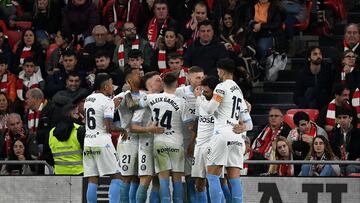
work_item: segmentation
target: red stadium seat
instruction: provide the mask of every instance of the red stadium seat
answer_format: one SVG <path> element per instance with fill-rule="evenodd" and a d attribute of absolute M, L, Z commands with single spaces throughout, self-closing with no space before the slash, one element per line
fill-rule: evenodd
<path fill-rule="evenodd" d="M 295 128 L 296 127 L 294 123 L 293 122 L 293 117 L 296 112 L 302 111 L 308 114 L 310 118 L 311 121 L 316 121 L 319 115 L 319 111 L 316 109 L 291 109 L 287 111 L 286 114 L 283 119 L 285 123 L 287 123 L 291 128 Z"/>
<path fill-rule="evenodd" d="M 301 31 L 302 31 L 306 30 L 309 25 L 310 21 L 310 16 L 313 4 L 313 1 L 312 0 L 308 0 L 306 3 L 307 15 L 306 13 L 307 17 L 305 21 L 294 25 L 295 28 Z"/>
<path fill-rule="evenodd" d="M 333 10 L 337 18 L 341 20 L 345 20 L 346 18 L 346 9 L 344 5 L 343 0 L 325 0 L 324 3 L 327 6 Z"/>
<path fill-rule="evenodd" d="M 29 28 L 33 27 L 32 26 L 32 22 L 30 21 L 16 21 L 15 23 L 15 27 L 16 27 L 22 30 Z"/>
<path fill-rule="evenodd" d="M 347 176 L 360 177 L 360 173 L 352 173 Z"/>

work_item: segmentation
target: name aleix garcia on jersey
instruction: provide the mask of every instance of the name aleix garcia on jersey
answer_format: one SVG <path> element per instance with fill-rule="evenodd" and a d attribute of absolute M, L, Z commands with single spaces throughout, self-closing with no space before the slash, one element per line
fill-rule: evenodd
<path fill-rule="evenodd" d="M 158 97 L 160 98 L 156 98 L 152 100 L 149 102 L 151 106 L 155 105 L 156 103 L 163 102 L 169 103 L 175 110 L 176 111 L 180 110 L 179 109 L 179 107 L 177 103 L 173 100 L 169 98 L 163 97 Z"/>

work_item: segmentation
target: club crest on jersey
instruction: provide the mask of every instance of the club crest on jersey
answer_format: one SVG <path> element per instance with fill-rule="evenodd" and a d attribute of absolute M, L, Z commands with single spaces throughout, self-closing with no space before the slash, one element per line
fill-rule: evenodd
<path fill-rule="evenodd" d="M 128 166 L 127 165 L 123 165 L 122 168 L 123 171 L 127 171 L 128 170 Z"/>
<path fill-rule="evenodd" d="M 144 164 L 143 163 L 140 167 L 141 170 L 144 171 L 146 170 L 146 165 Z"/>

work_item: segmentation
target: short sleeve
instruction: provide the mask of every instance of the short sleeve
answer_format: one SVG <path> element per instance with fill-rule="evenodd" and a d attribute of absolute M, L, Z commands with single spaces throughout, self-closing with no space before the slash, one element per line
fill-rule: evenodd
<path fill-rule="evenodd" d="M 114 115 L 114 108 L 115 108 L 113 100 L 109 99 L 108 99 L 105 104 L 104 107 L 104 118 L 109 119 L 113 119 Z"/>
<path fill-rule="evenodd" d="M 202 99 L 201 97 L 197 97 L 196 101 L 195 114 L 196 117 L 199 117 L 199 110 Z"/>
<path fill-rule="evenodd" d="M 150 98 L 148 97 L 151 95 L 143 94 L 145 95 L 141 97 L 139 101 L 139 106 L 144 108 L 145 107 L 149 106 L 148 105 L 148 102 Z"/>
<path fill-rule="evenodd" d="M 213 94 L 213 98 L 216 99 L 214 100 L 220 103 L 225 96 L 225 91 L 222 83 L 221 83 L 219 84 L 218 84 L 214 90 Z"/>
<path fill-rule="evenodd" d="M 189 122 L 193 120 L 193 115 L 191 115 L 185 100 L 181 100 L 183 101 L 182 104 L 182 110 L 181 115 L 183 123 L 184 122 Z"/>

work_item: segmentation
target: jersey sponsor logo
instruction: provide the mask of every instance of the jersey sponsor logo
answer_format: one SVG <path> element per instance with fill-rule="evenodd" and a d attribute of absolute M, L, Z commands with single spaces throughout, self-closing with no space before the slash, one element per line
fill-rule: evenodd
<path fill-rule="evenodd" d="M 227 146 L 233 145 L 242 146 L 242 143 L 238 141 L 228 141 L 227 144 Z"/>
<path fill-rule="evenodd" d="M 225 91 L 220 89 L 216 89 L 215 91 L 216 93 L 224 95 L 225 93 Z"/>
<path fill-rule="evenodd" d="M 87 134 L 86 133 L 85 138 L 96 138 L 97 137 L 96 134 Z"/>
<path fill-rule="evenodd" d="M 86 150 L 83 152 L 84 156 L 91 156 L 100 155 L 101 153 L 101 151 L 99 150 Z"/>
<path fill-rule="evenodd" d="M 95 102 L 96 100 L 97 99 L 93 97 L 89 97 L 87 98 L 86 98 L 85 102 Z"/>
<path fill-rule="evenodd" d="M 163 148 L 157 149 L 157 152 L 158 154 L 163 153 L 176 152 L 174 153 L 179 152 L 180 152 L 180 149 L 176 148 L 167 147 Z"/>
<path fill-rule="evenodd" d="M 171 131 L 164 132 L 165 135 L 171 135 L 176 132 L 173 130 Z"/>
<path fill-rule="evenodd" d="M 199 118 L 199 122 L 204 123 L 214 123 L 214 117 L 212 116 L 208 117 L 202 116 L 200 114 Z"/>

